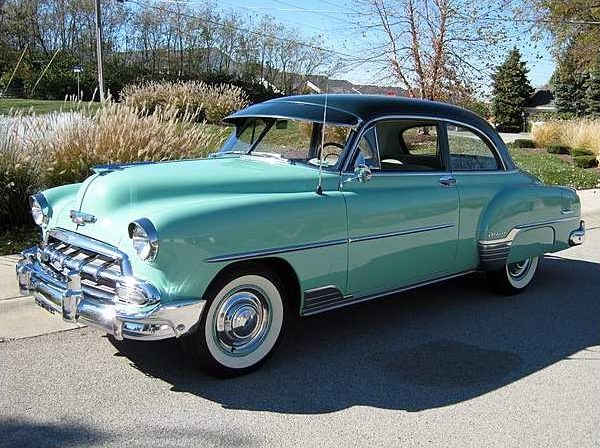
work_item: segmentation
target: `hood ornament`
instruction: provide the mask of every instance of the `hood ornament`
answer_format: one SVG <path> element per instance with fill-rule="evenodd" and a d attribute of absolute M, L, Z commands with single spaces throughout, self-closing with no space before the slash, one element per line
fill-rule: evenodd
<path fill-rule="evenodd" d="M 73 223 L 83 226 L 88 223 L 94 223 L 98 220 L 97 219 L 94 215 L 82 212 L 81 211 L 71 210 L 70 213 L 70 217 Z"/>

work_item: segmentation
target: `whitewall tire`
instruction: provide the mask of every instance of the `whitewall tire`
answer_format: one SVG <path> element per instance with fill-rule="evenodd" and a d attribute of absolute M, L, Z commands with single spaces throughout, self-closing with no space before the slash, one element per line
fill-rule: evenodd
<path fill-rule="evenodd" d="M 278 275 L 266 266 L 245 264 L 223 275 L 209 290 L 206 295 L 208 302 L 195 334 L 183 340 L 185 346 L 202 368 L 219 376 L 235 376 L 254 370 L 264 362 L 276 347 L 283 329 L 285 317 L 285 292 Z"/>
<path fill-rule="evenodd" d="M 502 293 L 511 295 L 520 293 L 526 289 L 531 283 L 536 273 L 539 260 L 537 256 L 513 263 L 507 263 L 500 269 L 494 271 L 488 272 L 488 278 L 493 288 Z"/>

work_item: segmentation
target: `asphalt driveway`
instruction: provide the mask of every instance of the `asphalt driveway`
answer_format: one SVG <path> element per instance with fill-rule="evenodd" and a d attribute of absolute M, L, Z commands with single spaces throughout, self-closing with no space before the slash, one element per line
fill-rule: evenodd
<path fill-rule="evenodd" d="M 600 196 L 592 196 L 587 204 L 588 238 L 585 245 L 543 259 L 534 284 L 526 293 L 512 299 L 489 293 L 484 276 L 477 274 L 334 312 L 294 321 L 275 356 L 257 373 L 231 380 L 216 380 L 186 365 L 175 342 L 142 343 L 131 341 L 117 342 L 88 328 L 0 342 L 0 447 L 143 446 L 450 446 L 587 447 L 600 446 Z"/>

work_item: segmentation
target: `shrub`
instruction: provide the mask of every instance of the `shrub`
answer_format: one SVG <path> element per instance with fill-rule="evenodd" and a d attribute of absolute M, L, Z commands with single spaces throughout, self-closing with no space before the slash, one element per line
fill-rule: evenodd
<path fill-rule="evenodd" d="M 563 154 L 567 155 L 570 154 L 571 149 L 567 146 L 566 145 L 554 144 L 555 145 L 550 145 L 546 148 L 548 153 L 555 154 Z"/>
<path fill-rule="evenodd" d="M 29 127 L 28 121 L 24 121 L 21 116 L 1 117 L 0 130 L 0 230 L 9 228 L 34 225 L 29 210 L 28 197 L 38 191 L 40 187 L 40 179 L 34 145 L 28 144 L 27 137 L 32 131 Z"/>
<path fill-rule="evenodd" d="M 579 157 L 574 157 L 573 160 L 575 164 L 575 166 L 582 168 L 593 168 L 598 166 L 598 161 L 595 156 L 577 156 Z"/>
<path fill-rule="evenodd" d="M 535 146 L 535 142 L 529 139 L 515 139 L 513 143 L 513 147 L 518 148 L 526 148 L 530 149 L 531 148 L 535 148 L 536 144 Z"/>
<path fill-rule="evenodd" d="M 90 167 L 98 164 L 123 163 L 142 161 L 157 161 L 205 156 L 216 149 L 230 132 L 228 128 L 193 122 L 193 115 L 189 113 L 180 114 L 179 110 L 172 106 L 166 109 L 156 108 L 153 114 L 140 114 L 138 110 L 117 103 L 100 108 L 90 120 L 82 116 L 54 138 L 47 140 L 48 167 L 43 175 L 45 185 L 52 186 L 81 181 L 90 175 Z"/>
<path fill-rule="evenodd" d="M 244 107 L 249 103 L 247 97 L 242 88 L 228 84 L 211 85 L 201 82 L 148 82 L 143 84 L 126 86 L 121 92 L 121 97 L 125 102 L 129 106 L 151 114 L 159 107 L 164 109 L 173 107 L 180 115 L 191 114 L 199 121 L 205 120 L 211 123 L 220 123 L 224 117 L 235 111 Z"/>
<path fill-rule="evenodd" d="M 584 156 L 594 156 L 594 152 L 586 148 L 572 148 L 570 151 L 571 156 L 575 157 Z"/>

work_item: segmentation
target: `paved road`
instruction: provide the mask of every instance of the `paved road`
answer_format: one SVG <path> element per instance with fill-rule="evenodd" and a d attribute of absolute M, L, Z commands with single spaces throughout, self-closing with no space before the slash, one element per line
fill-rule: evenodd
<path fill-rule="evenodd" d="M 0 447 L 153 446 L 319 446 L 400 446 L 599 447 L 600 437 L 600 212 L 588 217 L 590 224 L 587 244 L 544 259 L 531 289 L 515 299 L 489 293 L 483 276 L 476 275 L 327 314 L 295 321 L 275 356 L 262 370 L 236 380 L 215 380 L 187 366 L 174 342 L 151 343 L 117 342 L 87 328 L 0 343 Z"/>

